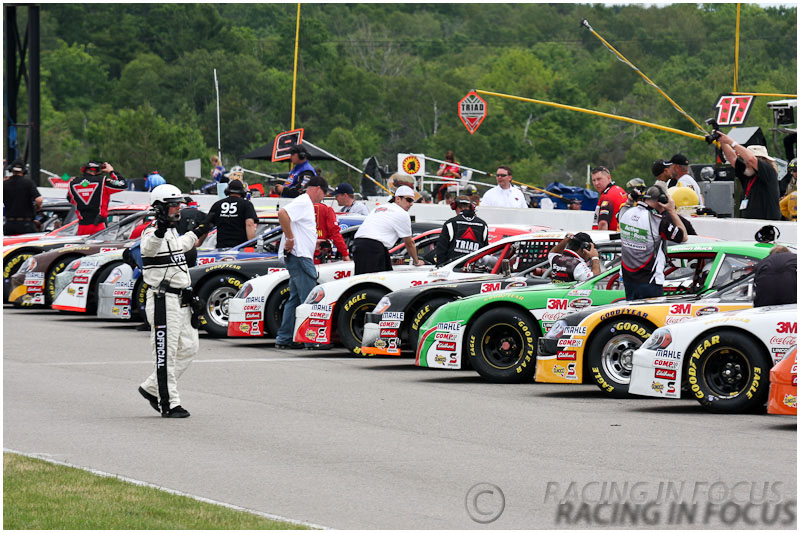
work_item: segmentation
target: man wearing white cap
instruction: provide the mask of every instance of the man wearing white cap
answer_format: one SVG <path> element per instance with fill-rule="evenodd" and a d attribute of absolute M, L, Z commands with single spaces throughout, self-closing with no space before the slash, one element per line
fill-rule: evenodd
<path fill-rule="evenodd" d="M 408 211 L 414 203 L 414 190 L 407 186 L 399 186 L 388 204 L 377 207 L 367 216 L 356 232 L 352 246 L 355 274 L 360 274 L 392 270 L 391 260 L 388 251 L 398 239 L 402 240 L 415 266 L 422 266 L 424 262 L 418 258 L 416 247 L 411 236 L 411 221 Z"/>
<path fill-rule="evenodd" d="M 777 171 L 774 165 L 774 158 L 770 157 L 765 146 L 753 145 L 746 147 L 737 143 L 730 137 L 720 132 L 719 141 L 726 159 L 734 167 L 736 175 L 742 186 L 742 200 L 740 206 L 740 217 L 749 219 L 780 220 L 781 216 L 779 201 L 779 187 Z"/>

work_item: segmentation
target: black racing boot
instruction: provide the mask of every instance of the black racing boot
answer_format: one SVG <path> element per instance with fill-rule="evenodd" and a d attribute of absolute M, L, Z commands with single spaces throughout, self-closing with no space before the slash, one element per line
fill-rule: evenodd
<path fill-rule="evenodd" d="M 190 416 L 190 413 L 183 408 L 180 405 L 170 409 L 166 412 L 161 414 L 162 417 L 171 418 L 185 418 Z"/>

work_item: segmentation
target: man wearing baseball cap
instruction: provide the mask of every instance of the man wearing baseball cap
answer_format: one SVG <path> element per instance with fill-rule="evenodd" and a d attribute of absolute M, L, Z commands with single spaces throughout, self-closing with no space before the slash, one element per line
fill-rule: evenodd
<path fill-rule="evenodd" d="M 675 183 L 672 179 L 672 175 L 671 171 L 672 163 L 661 159 L 656 159 L 651 168 L 652 173 L 656 180 L 666 184 L 667 188 L 675 184 Z"/>
<path fill-rule="evenodd" d="M 441 266 L 488 245 L 488 226 L 484 220 L 476 216 L 474 211 L 476 206 L 468 196 L 463 195 L 457 197 L 451 205 L 452 209 L 456 211 L 456 216 L 446 221 L 439 236 L 435 250 L 437 267 Z"/>
<path fill-rule="evenodd" d="M 244 198 L 245 194 L 244 184 L 238 180 L 229 181 L 225 191 L 226 197 L 215 202 L 209 210 L 208 218 L 217 228 L 217 248 L 229 248 L 240 244 L 255 237 L 256 228 L 258 217 L 252 203 Z"/>
<path fill-rule="evenodd" d="M 357 231 L 352 244 L 355 274 L 359 274 L 392 270 L 391 260 L 388 251 L 399 239 L 403 241 L 414 266 L 421 266 L 425 263 L 418 257 L 416 247 L 411 236 L 411 221 L 408 211 L 413 205 L 415 200 L 414 190 L 410 187 L 404 185 L 397 188 L 394 197 L 390 199 L 388 204 L 377 207 L 366 218 Z"/>
<path fill-rule="evenodd" d="M 779 186 L 776 167 L 774 165 L 774 158 L 770 157 L 765 146 L 753 145 L 746 147 L 736 142 L 729 136 L 720 132 L 718 141 L 727 160 L 734 167 L 736 176 L 739 180 L 742 188 L 742 198 L 739 208 L 741 218 L 771 220 L 781 220 L 781 213 L 779 203 Z"/>
<path fill-rule="evenodd" d="M 7 169 L 12 175 L 3 181 L 3 197 L 5 221 L 4 228 L 4 235 L 15 235 L 35 232 L 36 230 L 33 220 L 36 212 L 41 209 L 43 199 L 32 179 L 25 176 L 26 171 L 24 162 L 18 159 L 12 162 Z"/>
<path fill-rule="evenodd" d="M 290 149 L 290 158 L 291 162 L 294 166 L 290 172 L 289 176 L 283 185 L 276 186 L 277 191 L 282 197 L 297 198 L 307 186 L 310 178 L 318 175 L 317 171 L 308 161 L 309 155 L 305 147 L 301 144 L 295 144 Z"/>
<path fill-rule="evenodd" d="M 353 187 L 347 183 L 340 183 L 334 191 L 333 194 L 336 201 L 341 207 L 338 213 L 347 213 L 365 216 L 369 214 L 369 210 L 366 206 L 355 200 Z"/>
<path fill-rule="evenodd" d="M 689 172 L 689 165 L 690 163 L 687 157 L 678 153 L 673 156 L 670 160 L 671 165 L 670 170 L 671 176 L 673 180 L 677 180 L 677 185 L 691 187 L 697 195 L 699 203 L 699 205 L 704 206 L 704 200 L 699 186 L 696 181 Z"/>
<path fill-rule="evenodd" d="M 108 205 L 112 194 L 126 190 L 127 186 L 126 180 L 116 172 L 108 162 L 100 162 L 92 160 L 81 168 L 82 175 L 72 178 L 68 185 L 67 199 L 76 207 L 79 219 L 77 235 L 90 235 L 104 229 L 108 214 Z"/>

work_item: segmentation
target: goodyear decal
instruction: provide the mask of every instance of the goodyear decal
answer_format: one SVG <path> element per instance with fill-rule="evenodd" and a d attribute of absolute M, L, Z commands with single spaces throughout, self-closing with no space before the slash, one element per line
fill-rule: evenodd
<path fill-rule="evenodd" d="M 648 313 L 642 311 L 634 308 L 620 308 L 607 312 L 600 316 L 600 320 L 602 320 L 623 314 L 627 314 L 627 315 L 645 318 L 648 316 Z"/>

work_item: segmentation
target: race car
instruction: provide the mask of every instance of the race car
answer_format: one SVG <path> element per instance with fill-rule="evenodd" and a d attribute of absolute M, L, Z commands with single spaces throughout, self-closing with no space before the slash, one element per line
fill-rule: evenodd
<path fill-rule="evenodd" d="M 535 373 L 538 338 L 547 332 L 554 323 L 569 314 L 594 305 L 604 305 L 624 300 L 625 295 L 618 265 L 595 277 L 580 283 L 575 282 L 500 291 L 489 295 L 469 297 L 441 306 L 422 327 L 416 362 L 417 366 L 451 369 L 460 369 L 466 360 L 484 379 L 499 383 L 531 382 Z M 695 242 L 673 245 L 668 250 L 668 261 L 671 266 L 664 286 L 665 294 L 693 294 L 708 289 L 717 277 L 724 263 L 718 260 L 721 256 L 740 253 L 748 257 L 764 258 L 772 246 L 753 243 L 731 243 L 692 237 Z M 573 368 L 576 373 L 583 370 L 577 365 Z M 704 268 L 709 262 L 713 267 Z"/>
<path fill-rule="evenodd" d="M 56 231 L 62 229 L 67 226 L 73 226 L 78 222 L 74 205 L 64 198 L 44 197 L 41 208 L 36 214 L 33 221 L 37 231 L 34 233 L 29 233 L 3 237 L 3 246 L 5 246 L 37 240 L 48 235 L 54 236 L 57 235 Z M 76 234 L 77 228 L 74 228 L 72 235 Z"/>
<path fill-rule="evenodd" d="M 24 261 L 36 254 L 71 243 L 82 243 L 93 236 L 77 236 L 77 219 L 75 221 L 43 235 L 31 234 L 8 237 L 4 238 L 3 257 L 3 265 L 4 301 L 8 301 L 11 290 L 10 283 L 11 276 L 19 269 Z M 112 228 L 115 224 L 127 216 L 136 213 L 149 210 L 151 205 L 123 204 L 109 209 L 108 224 L 108 229 Z M 33 235 L 33 239 L 28 237 Z"/>
<path fill-rule="evenodd" d="M 55 276 L 67 267 L 71 261 L 79 257 L 123 247 L 125 242 L 129 241 L 132 234 L 138 233 L 152 220 L 153 212 L 149 210 L 141 210 L 125 217 L 118 223 L 85 238 L 81 237 L 79 242 L 64 244 L 64 240 L 50 241 L 38 241 L 22 245 L 31 254 L 10 278 L 8 301 L 16 306 L 25 307 L 44 305 L 49 306 L 55 297 Z"/>
<path fill-rule="evenodd" d="M 483 272 L 496 273 L 501 271 L 511 241 L 499 238 L 509 234 L 517 236 L 543 229 L 540 225 L 522 229 L 491 226 L 489 242 L 493 244 L 490 253 L 484 248 L 437 268 L 432 265 L 388 272 L 369 273 L 328 282 L 314 287 L 304 303 L 297 307 L 295 324 L 294 341 L 329 349 L 337 339 L 351 353 L 360 355 L 365 317 L 386 294 L 394 290 L 436 282 L 467 278 Z M 338 337 L 334 339 L 334 331 Z"/>
<path fill-rule="evenodd" d="M 768 394 L 768 373 L 774 364 L 782 360 L 797 343 L 797 304 L 788 304 L 717 313 L 658 328 L 633 355 L 633 364 L 629 391 L 634 394 L 664 398 L 679 398 L 684 387 L 709 411 L 720 413 L 738 413 L 764 409 Z M 667 376 L 663 370 L 672 370 Z"/>
<path fill-rule="evenodd" d="M 366 313 L 361 350 L 361 354 L 400 356 L 402 351 L 414 355 L 418 342 L 419 328 L 433 311 L 444 304 L 463 297 L 519 287 L 523 287 L 551 282 L 548 252 L 566 236 L 567 232 L 541 232 L 520 237 L 503 247 L 495 247 L 485 250 L 483 255 L 475 256 L 472 260 L 476 270 L 481 270 L 480 265 L 508 261 L 508 268 L 494 273 L 452 282 L 427 284 L 394 291 L 383 297 L 372 312 Z M 614 235 L 607 231 L 590 231 L 589 233 L 598 249 L 603 263 L 610 264 L 620 253 L 620 240 L 609 240 Z M 488 255 L 497 255 L 490 262 L 484 258 Z M 469 270 L 469 264 L 463 268 Z"/>
<path fill-rule="evenodd" d="M 192 286 L 199 299 L 204 312 L 198 317 L 201 328 L 213 336 L 226 336 L 228 328 L 228 301 L 248 279 L 284 270 L 283 262 L 276 258 L 282 233 L 279 227 L 266 230 L 252 240 L 230 249 L 220 250 L 213 249 L 214 243 L 204 243 L 204 249 L 199 250 L 197 266 L 190 269 Z M 135 314 L 143 316 L 147 286 L 140 278 L 140 272 L 119 261 L 98 289 L 99 299 L 98 316 L 102 318 L 125 319 Z M 343 216 L 337 218 L 345 243 L 349 244 L 364 216 Z M 343 256 L 332 246 L 327 248 L 315 259 L 324 262 L 338 261 Z"/>
<path fill-rule="evenodd" d="M 797 416 L 797 347 L 795 346 L 785 357 L 770 370 L 770 388 L 767 405 L 767 410 L 768 414 L 773 414 Z"/>
<path fill-rule="evenodd" d="M 556 322 L 543 337 L 539 337 L 535 378 L 535 382 L 560 383 L 593 382 L 608 395 L 618 398 L 627 397 L 630 378 L 632 354 L 659 326 L 678 323 L 696 317 L 724 311 L 753 308 L 753 280 L 751 263 L 734 270 L 731 278 L 719 272 L 711 287 L 715 292 L 680 296 L 673 296 L 625 302 L 619 305 L 594 307 L 571 314 Z M 663 369 L 663 375 L 675 374 L 673 369 Z"/>
<path fill-rule="evenodd" d="M 289 297 L 289 275 L 284 269 L 270 271 L 268 276 L 262 276 L 246 282 L 235 296 L 228 301 L 228 309 L 229 317 L 227 334 L 232 337 L 275 336 L 280 325 L 284 306 Z M 432 256 L 441 228 L 441 223 L 425 222 L 413 222 L 412 227 L 412 237 L 416 244 L 419 257 L 423 258 Z M 354 268 L 353 261 L 317 265 L 318 283 L 322 283 L 351 276 Z M 407 252 L 404 244 L 397 244 L 390 252 L 394 263 L 401 265 L 408 260 Z"/>

